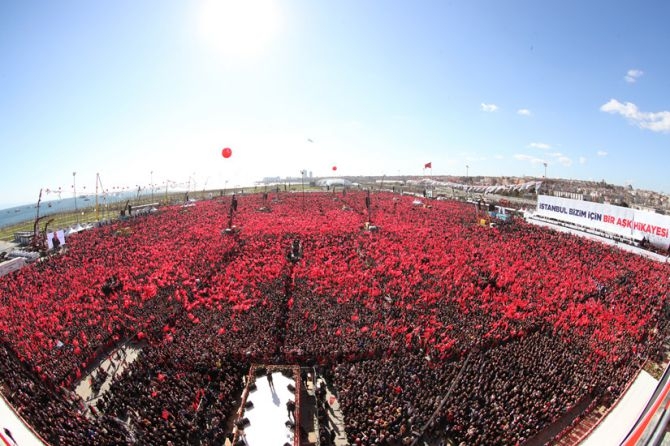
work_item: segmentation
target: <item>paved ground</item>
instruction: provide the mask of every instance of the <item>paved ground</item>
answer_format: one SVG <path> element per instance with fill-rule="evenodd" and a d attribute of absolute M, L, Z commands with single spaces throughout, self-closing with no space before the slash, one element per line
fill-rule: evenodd
<path fill-rule="evenodd" d="M 335 446 L 348 446 L 347 436 L 345 430 L 345 424 L 344 417 L 341 411 L 338 399 L 330 390 L 328 384 L 323 377 L 318 377 L 317 382 L 317 387 L 322 382 L 326 383 L 326 398 L 329 404 L 330 408 L 328 412 L 328 427 L 335 430 L 336 435 L 335 442 Z"/>
<path fill-rule="evenodd" d="M 0 240 L 0 252 L 8 252 L 12 250 L 18 246 L 16 243 L 5 241 Z"/>
<path fill-rule="evenodd" d="M 302 391 L 301 396 L 301 416 L 300 423 L 307 435 L 306 443 L 303 439 L 301 444 L 306 445 L 315 445 L 318 441 L 318 436 L 319 424 L 316 409 L 316 403 L 315 388 L 311 373 L 308 376 L 307 382 L 301 387 Z"/>
<path fill-rule="evenodd" d="M 306 433 L 301 442 L 301 446 L 309 446 L 321 444 L 318 437 L 320 429 L 316 390 L 324 382 L 327 388 L 327 383 L 323 377 L 317 375 L 315 381 L 310 370 L 305 386 L 302 386 L 301 405 L 301 418 L 300 422 L 302 427 Z M 348 446 L 344 426 L 344 418 L 339 406 L 337 399 L 328 389 L 325 397 L 330 404 L 327 416 L 326 427 L 330 430 L 334 430 L 336 434 L 335 446 Z"/>
<path fill-rule="evenodd" d="M 125 345 L 112 352 L 95 368 L 79 382 L 75 388 L 75 393 L 83 400 L 88 410 L 91 406 L 96 404 L 97 400 L 109 390 L 114 378 L 120 376 L 127 367 L 131 363 L 139 356 L 140 349 L 129 345 Z M 92 381 L 96 378 L 101 369 L 107 373 L 107 378 L 102 384 L 98 392 L 94 392 L 91 386 Z M 92 415 L 87 410 L 87 416 Z"/>

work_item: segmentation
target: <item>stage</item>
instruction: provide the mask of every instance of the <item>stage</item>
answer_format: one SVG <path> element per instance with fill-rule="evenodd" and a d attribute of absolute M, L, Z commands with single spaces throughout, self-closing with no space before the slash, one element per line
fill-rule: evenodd
<path fill-rule="evenodd" d="M 237 430 L 237 439 L 245 441 L 248 446 L 260 446 L 275 445 L 282 446 L 286 444 L 293 446 L 295 441 L 294 429 L 287 426 L 289 419 L 287 404 L 291 399 L 299 407 L 298 390 L 293 391 L 289 390 L 289 384 L 294 390 L 300 386 L 296 381 L 296 374 L 292 367 L 288 367 L 281 370 L 268 367 L 268 372 L 271 370 L 272 386 L 266 374 L 260 374 L 254 366 L 250 374 L 251 380 L 245 392 L 246 396 L 243 400 L 243 405 L 238 412 L 241 419 L 247 419 L 250 423 L 242 429 Z M 299 410 L 294 410 L 291 419 L 299 418 Z M 253 406 L 249 407 L 250 402 Z"/>
<path fill-rule="evenodd" d="M 598 425 L 594 430 L 581 444 L 587 446 L 596 446 L 606 444 L 621 444 L 629 432 L 638 420 L 650 399 L 653 395 L 658 383 L 650 374 L 642 370 L 626 393 L 611 411 Z"/>
<path fill-rule="evenodd" d="M 22 419 L 18 417 L 2 395 L 0 395 L 0 445 L 5 446 L 12 446 L 16 445 L 21 446 L 42 446 L 45 444 L 35 434 L 31 428 L 24 424 Z M 5 432 L 6 428 L 11 434 L 11 436 Z M 12 440 L 12 437 L 15 441 L 15 444 Z"/>

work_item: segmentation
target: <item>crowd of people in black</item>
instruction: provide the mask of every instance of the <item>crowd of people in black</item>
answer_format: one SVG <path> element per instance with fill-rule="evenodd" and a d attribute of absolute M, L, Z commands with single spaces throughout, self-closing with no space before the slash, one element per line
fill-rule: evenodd
<path fill-rule="evenodd" d="M 286 193 L 264 201 L 262 213 L 256 196 L 239 197 L 234 216 L 236 231 L 221 232 L 228 224 L 229 196 L 186 207 L 176 206 L 72 236 L 67 251 L 0 280 L 0 378 L 5 396 L 50 444 L 223 444 L 226 420 L 237 406 L 243 377 L 252 363 L 317 365 L 329 376 L 340 399 L 350 444 L 406 445 L 418 436 L 448 438 L 467 444 L 521 444 L 561 418 L 581 401 L 616 397 L 646 358 L 658 354 L 667 332 L 668 266 L 573 236 L 531 226 L 521 221 L 495 228 L 480 226 L 473 206 L 455 202 L 433 202 L 431 207 L 417 206 L 412 197 L 382 193 L 373 195 L 323 193 L 300 197 Z M 140 346 L 140 355 L 97 401 L 92 415 L 87 416 L 72 389 L 104 356 L 128 340 Z M 372 212 L 377 231 L 366 230 L 365 221 Z"/>

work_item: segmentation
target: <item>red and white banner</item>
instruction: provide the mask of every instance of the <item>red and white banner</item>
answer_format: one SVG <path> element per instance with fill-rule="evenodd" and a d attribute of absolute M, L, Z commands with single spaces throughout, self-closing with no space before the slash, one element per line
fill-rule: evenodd
<path fill-rule="evenodd" d="M 595 229 L 608 233 L 630 238 L 639 241 L 646 239 L 653 245 L 666 249 L 670 246 L 670 217 L 655 213 L 617 206 L 550 196 L 540 195 L 538 198 L 536 214 L 540 216 L 571 223 Z"/>

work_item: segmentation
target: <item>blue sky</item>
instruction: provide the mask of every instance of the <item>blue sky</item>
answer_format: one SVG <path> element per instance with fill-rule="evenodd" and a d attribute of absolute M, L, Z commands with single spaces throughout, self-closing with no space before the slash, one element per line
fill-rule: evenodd
<path fill-rule="evenodd" d="M 0 2 L 0 140 L 1 148 L 0 207 L 36 201 L 40 188 L 61 189 L 64 197 L 71 196 L 74 171 L 78 194 L 93 191 L 97 172 L 105 188 L 160 186 L 168 181 L 210 188 L 247 184 L 264 176 L 299 175 L 301 168 L 329 176 L 336 165 L 340 175 L 422 175 L 424 163 L 432 162 L 434 175 L 465 175 L 467 164 L 470 175 L 543 176 L 546 161 L 548 177 L 602 180 L 670 193 L 666 173 L 670 160 L 670 60 L 668 56 L 670 3 L 663 1 L 443 1 L 347 0 L 334 2 L 299 0 L 192 1 L 118 1 L 110 2 L 70 1 L 10 1 Z M 221 158 L 222 147 L 233 149 L 232 158 Z"/>

